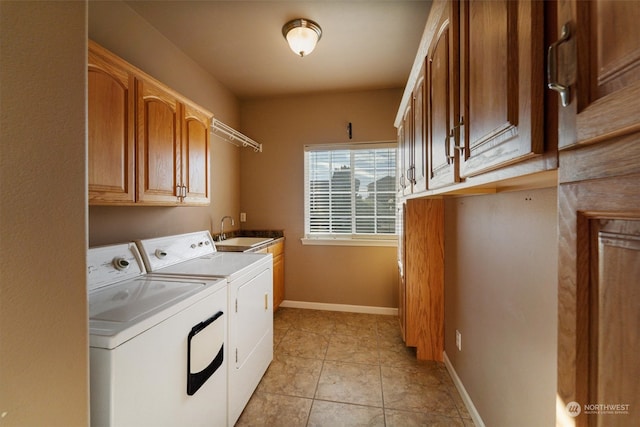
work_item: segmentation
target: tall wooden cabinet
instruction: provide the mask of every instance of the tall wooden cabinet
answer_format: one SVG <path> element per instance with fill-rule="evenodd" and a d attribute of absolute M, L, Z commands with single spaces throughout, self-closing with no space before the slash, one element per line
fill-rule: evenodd
<path fill-rule="evenodd" d="M 640 351 L 640 288 L 637 281 L 640 276 L 640 26 L 640 3 L 620 1 L 587 1 L 563 0 L 558 3 L 558 33 L 566 36 L 549 51 L 559 66 L 549 72 L 555 87 L 565 92 L 566 106 L 560 108 L 559 136 L 560 150 L 559 188 L 558 373 L 558 396 L 565 405 L 576 401 L 582 410 L 575 418 L 576 426 L 633 426 L 640 417 L 640 360 L 637 356 Z M 613 414 L 584 407 L 590 404 L 619 404 L 627 414 Z M 561 404 L 558 419 L 567 418 Z"/>
<path fill-rule="evenodd" d="M 430 198 L 428 199 L 413 199 L 405 201 L 404 216 L 405 229 L 412 231 L 405 234 L 400 243 L 403 247 L 399 295 L 399 320 L 404 341 L 407 346 L 416 347 L 416 355 L 419 360 L 432 360 L 443 361 L 444 337 L 444 200 L 440 198 Z"/>
<path fill-rule="evenodd" d="M 88 99 L 89 121 L 89 203 L 93 205 L 208 205 L 210 200 L 210 164 L 209 131 L 212 114 L 90 40 L 89 47 L 89 82 Z"/>

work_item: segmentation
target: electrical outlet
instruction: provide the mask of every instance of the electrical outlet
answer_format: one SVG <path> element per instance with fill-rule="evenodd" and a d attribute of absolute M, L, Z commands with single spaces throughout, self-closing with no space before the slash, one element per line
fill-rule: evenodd
<path fill-rule="evenodd" d="M 458 330 L 456 330 L 456 346 L 459 351 L 461 351 L 462 343 L 461 344 L 462 338 L 462 336 L 460 331 Z"/>
<path fill-rule="evenodd" d="M 246 213 L 242 212 L 240 214 L 240 222 L 246 222 Z"/>

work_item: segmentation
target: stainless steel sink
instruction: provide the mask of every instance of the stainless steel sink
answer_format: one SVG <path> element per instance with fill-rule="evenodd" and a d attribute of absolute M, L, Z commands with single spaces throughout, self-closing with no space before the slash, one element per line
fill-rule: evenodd
<path fill-rule="evenodd" d="M 249 249 L 261 245 L 270 241 L 274 240 L 273 238 L 257 237 L 235 237 L 224 240 L 220 242 L 215 242 L 216 247 L 235 247 Z"/>

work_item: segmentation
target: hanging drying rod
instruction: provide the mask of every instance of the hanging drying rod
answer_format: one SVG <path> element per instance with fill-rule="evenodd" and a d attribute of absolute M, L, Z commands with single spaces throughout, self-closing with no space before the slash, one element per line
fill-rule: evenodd
<path fill-rule="evenodd" d="M 231 127 L 216 119 L 212 119 L 211 131 L 215 133 L 215 132 L 219 132 L 223 138 L 235 145 L 241 147 L 249 147 L 253 148 L 255 152 L 262 152 L 262 144 L 258 143 L 250 138 L 232 128 Z"/>

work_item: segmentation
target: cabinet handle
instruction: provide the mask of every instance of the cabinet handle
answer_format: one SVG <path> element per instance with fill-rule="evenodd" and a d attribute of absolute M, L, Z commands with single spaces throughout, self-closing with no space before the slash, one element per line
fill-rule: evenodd
<path fill-rule="evenodd" d="M 449 164 L 454 160 L 454 156 L 452 155 L 451 154 L 450 143 L 450 139 L 455 137 L 454 136 L 454 131 L 455 130 L 451 129 L 449 135 L 445 137 L 445 155 L 447 160 L 447 164 Z"/>
<path fill-rule="evenodd" d="M 268 310 L 268 298 L 269 294 L 267 293 L 264 294 L 264 299 L 265 311 Z"/>
<path fill-rule="evenodd" d="M 459 138 L 459 142 L 458 144 L 454 144 L 454 148 L 462 153 L 465 148 L 465 146 L 460 142 L 461 140 L 461 138 Z M 459 130 L 465 125 L 464 120 L 464 116 L 461 116 L 460 119 L 459 123 L 453 128 L 454 130 L 457 129 Z"/>
<path fill-rule="evenodd" d="M 565 23 L 561 30 L 561 35 L 560 39 L 550 45 L 548 49 L 547 61 L 548 65 L 547 72 L 548 88 L 559 93 L 561 101 L 561 105 L 565 107 L 569 105 L 571 99 L 570 86 L 564 85 L 558 82 L 557 51 L 559 45 L 569 40 L 571 35 L 569 24 Z"/>
<path fill-rule="evenodd" d="M 183 196 L 182 194 L 183 199 L 187 197 L 187 188 L 186 186 L 182 186 Z"/>
<path fill-rule="evenodd" d="M 416 184 L 417 182 L 415 178 L 415 166 L 411 166 L 407 171 L 407 177 L 408 179 L 411 184 Z"/>

